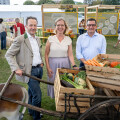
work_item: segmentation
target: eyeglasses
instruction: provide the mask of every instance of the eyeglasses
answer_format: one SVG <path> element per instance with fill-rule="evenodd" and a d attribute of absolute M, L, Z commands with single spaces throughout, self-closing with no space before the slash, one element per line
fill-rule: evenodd
<path fill-rule="evenodd" d="M 88 27 L 92 26 L 93 27 L 97 26 L 95 25 L 97 24 L 87 24 Z"/>
<path fill-rule="evenodd" d="M 62 27 L 66 26 L 64 25 L 60 24 L 62 25 L 59 24 L 55 26 L 59 27 L 61 26 Z"/>

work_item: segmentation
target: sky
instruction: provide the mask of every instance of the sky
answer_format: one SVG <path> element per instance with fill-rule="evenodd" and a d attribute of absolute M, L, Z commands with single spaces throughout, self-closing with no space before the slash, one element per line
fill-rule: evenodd
<path fill-rule="evenodd" d="M 23 3 L 27 0 L 10 0 L 10 5 L 18 4 L 19 5 L 23 5 Z M 79 2 L 83 2 L 83 0 L 73 0 Z M 40 1 L 38 0 L 31 0 L 34 2 Z"/>

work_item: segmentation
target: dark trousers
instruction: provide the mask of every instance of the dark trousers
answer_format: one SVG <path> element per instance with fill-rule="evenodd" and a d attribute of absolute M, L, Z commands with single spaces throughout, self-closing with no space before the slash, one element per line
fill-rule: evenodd
<path fill-rule="evenodd" d="M 80 61 L 80 67 L 79 65 L 80 68 L 84 67 L 84 63 Z"/>
<path fill-rule="evenodd" d="M 1 49 L 6 49 L 6 32 L 2 32 L 0 33 L 1 45 Z"/>
<path fill-rule="evenodd" d="M 28 89 L 29 99 L 28 104 L 30 104 L 37 107 L 41 107 L 41 101 L 42 95 L 40 86 L 40 82 L 31 78 L 30 79 L 28 83 Z M 31 75 L 41 79 L 43 74 L 43 68 L 41 67 L 35 67 L 37 68 L 32 68 Z M 36 111 L 29 109 L 29 113 L 32 115 L 34 120 L 40 120 L 41 118 L 40 117 L 40 113 Z"/>
<path fill-rule="evenodd" d="M 80 35 L 84 33 L 84 29 L 79 29 L 79 31 Z"/>

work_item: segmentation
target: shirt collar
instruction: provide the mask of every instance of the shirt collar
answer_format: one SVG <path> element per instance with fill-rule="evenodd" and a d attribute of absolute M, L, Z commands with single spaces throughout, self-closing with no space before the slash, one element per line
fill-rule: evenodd
<path fill-rule="evenodd" d="M 26 31 L 28 38 L 34 38 L 27 32 Z M 33 39 L 36 39 L 36 35 L 35 38 Z"/>
<path fill-rule="evenodd" d="M 92 36 L 97 36 L 99 34 L 95 31 L 94 35 Z M 87 31 L 85 34 L 87 36 L 89 36 Z"/>

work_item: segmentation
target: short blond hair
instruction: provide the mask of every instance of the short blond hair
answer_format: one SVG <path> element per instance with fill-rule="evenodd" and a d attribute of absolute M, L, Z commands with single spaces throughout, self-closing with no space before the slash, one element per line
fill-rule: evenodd
<path fill-rule="evenodd" d="M 57 23 L 57 22 L 62 20 L 63 21 L 64 21 L 65 28 L 64 35 L 68 30 L 68 26 L 64 18 L 62 17 L 58 18 L 55 20 L 55 27 Z M 55 28 L 55 33 L 56 35 L 57 31 Z"/>

